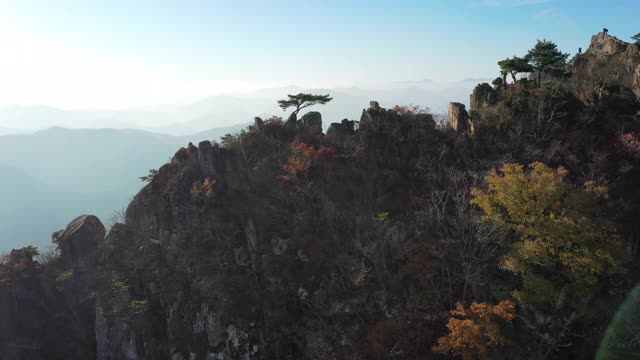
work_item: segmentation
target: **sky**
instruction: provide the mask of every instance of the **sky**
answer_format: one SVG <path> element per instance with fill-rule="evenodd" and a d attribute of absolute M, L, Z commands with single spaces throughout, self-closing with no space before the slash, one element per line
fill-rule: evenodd
<path fill-rule="evenodd" d="M 492 78 L 498 75 L 497 61 L 508 56 L 522 55 L 541 38 L 552 40 L 565 52 L 575 53 L 579 47 L 586 49 L 592 36 L 606 26 L 611 34 L 625 41 L 640 31 L 640 0 L 580 0 L 395 0 L 391 1 L 329 0 L 318 1 L 260 0 L 206 1 L 72 0 L 0 0 L 0 105 L 17 104 L 21 105 L 44 104 L 67 109 L 84 108 L 125 108 L 193 101 L 210 95 L 292 85 L 319 88 L 383 86 L 414 81 L 449 83 L 469 78 Z"/>

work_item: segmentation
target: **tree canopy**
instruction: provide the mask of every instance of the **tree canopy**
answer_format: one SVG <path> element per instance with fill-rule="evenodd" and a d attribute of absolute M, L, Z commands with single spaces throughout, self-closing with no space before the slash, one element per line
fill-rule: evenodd
<path fill-rule="evenodd" d="M 300 93 L 296 95 L 288 95 L 288 99 L 279 100 L 278 103 L 280 107 L 285 110 L 289 108 L 294 107 L 295 109 L 293 113 L 297 115 L 300 110 L 304 108 L 319 104 L 323 105 L 331 101 L 333 99 L 328 95 L 330 94 L 324 95 L 308 94 L 304 93 Z"/>
<path fill-rule="evenodd" d="M 538 40 L 535 46 L 529 50 L 525 58 L 529 64 L 533 67 L 534 70 L 538 71 L 538 86 L 540 86 L 542 72 L 551 69 L 561 69 L 565 64 L 569 55 L 568 53 L 564 53 L 558 50 L 557 45 L 551 41 L 544 39 L 542 40 Z"/>
<path fill-rule="evenodd" d="M 506 75 L 509 74 L 511 75 L 514 83 L 516 82 L 516 75 L 519 73 L 524 73 L 531 72 L 535 69 L 529 64 L 528 59 L 515 56 L 511 58 L 507 58 L 498 62 L 498 64 L 501 70 L 501 74 L 503 75 L 503 81 L 506 82 Z"/>
<path fill-rule="evenodd" d="M 536 161 L 526 169 L 522 165 L 506 163 L 499 172 L 494 171 L 485 177 L 488 189 L 472 189 L 472 202 L 484 211 L 484 219 L 506 227 L 512 233 L 499 267 L 522 277 L 522 288 L 511 294 L 523 305 L 544 305 L 555 299 L 561 289 L 568 288 L 571 294 L 578 297 L 588 295 L 607 277 L 618 272 L 624 256 L 613 224 L 599 216 L 599 198 L 607 197 L 607 188 L 596 185 L 593 181 L 585 182 L 582 187 L 576 187 L 566 179 L 568 172 L 562 167 L 554 169 Z"/>
<path fill-rule="evenodd" d="M 454 310 L 450 311 L 451 317 L 448 322 L 449 336 L 439 338 L 437 344 L 432 347 L 433 352 L 449 355 L 450 354 L 460 356 L 465 360 L 471 360 L 475 358 L 488 359 L 493 348 L 504 345 L 506 341 L 501 331 L 499 320 L 512 321 L 515 317 L 515 304 L 509 300 L 504 300 L 496 305 L 492 305 L 485 303 L 472 303 L 468 308 L 458 301 Z"/>
<path fill-rule="evenodd" d="M 640 33 L 638 33 L 630 38 L 634 39 L 637 42 L 635 43 L 640 43 Z"/>

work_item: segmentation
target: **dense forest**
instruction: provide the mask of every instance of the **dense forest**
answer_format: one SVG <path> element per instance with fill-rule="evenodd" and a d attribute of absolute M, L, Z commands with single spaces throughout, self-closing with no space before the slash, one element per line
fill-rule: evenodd
<path fill-rule="evenodd" d="M 452 102 L 447 119 L 419 107 L 399 105 L 386 110 L 373 100 L 358 121 L 346 119 L 323 128 L 321 113 L 312 111 L 297 118 L 305 104 L 331 102 L 330 96 L 293 95 L 279 103 L 285 109 L 296 109 L 288 118 L 255 119 L 255 124 L 238 134 L 225 136 L 220 143 L 206 141 L 179 149 L 170 162 L 143 178 L 149 182 L 134 198 L 122 218 L 107 232 L 98 218 L 84 215 L 52 236 L 60 252 L 39 255 L 34 247 L 11 251 L 0 266 L 0 355 L 17 359 L 477 359 L 593 359 L 599 348 L 602 359 L 633 359 L 640 351 L 638 322 L 619 321 L 619 329 L 606 329 L 640 278 L 637 264 L 640 248 L 640 44 L 625 43 L 603 32 L 593 36 L 590 48 L 570 59 L 550 41 L 539 40 L 526 55 L 499 61 L 500 76 L 491 84 L 479 84 L 471 96 L 470 108 Z M 628 320 L 637 312 L 631 303 L 626 310 Z"/>

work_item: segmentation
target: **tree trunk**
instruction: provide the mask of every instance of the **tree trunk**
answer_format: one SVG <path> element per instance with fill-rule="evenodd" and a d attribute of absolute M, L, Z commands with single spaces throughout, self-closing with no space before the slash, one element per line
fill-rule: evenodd
<path fill-rule="evenodd" d="M 545 68 L 540 68 L 538 72 L 538 76 L 537 87 L 540 88 L 541 86 L 541 79 L 542 73 L 544 69 Z"/>

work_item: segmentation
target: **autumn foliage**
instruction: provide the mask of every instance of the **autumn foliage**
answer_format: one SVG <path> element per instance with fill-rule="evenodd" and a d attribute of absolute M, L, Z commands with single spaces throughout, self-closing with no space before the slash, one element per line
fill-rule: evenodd
<path fill-rule="evenodd" d="M 485 178 L 487 189 L 473 188 L 471 203 L 480 207 L 484 212 L 483 220 L 494 222 L 508 228 L 513 235 L 508 243 L 506 251 L 500 262 L 500 267 L 521 277 L 523 289 L 513 292 L 514 297 L 522 303 L 543 303 L 553 300 L 561 288 L 569 286 L 575 295 L 586 295 L 602 280 L 618 271 L 622 254 L 615 228 L 599 214 L 599 200 L 607 197 L 607 188 L 590 181 L 586 182 L 580 187 L 575 186 L 567 180 L 568 171 L 562 167 L 554 169 L 536 161 L 526 168 L 522 165 L 507 163 L 498 171 L 492 171 Z"/>
<path fill-rule="evenodd" d="M 618 136 L 618 145 L 623 151 L 627 153 L 632 157 L 640 161 L 640 139 L 635 135 L 631 133 L 625 133 Z"/>
<path fill-rule="evenodd" d="M 488 359 L 492 349 L 505 344 L 505 339 L 502 334 L 500 320 L 512 321 L 515 317 L 515 304 L 509 300 L 504 300 L 496 305 L 492 305 L 485 303 L 473 303 L 467 308 L 458 301 L 454 310 L 450 312 L 452 316 L 447 325 L 449 332 L 448 336 L 440 338 L 432 350 L 437 353 L 461 356 L 464 360 L 481 359 Z"/>
<path fill-rule="evenodd" d="M 308 171 L 320 160 L 329 160 L 334 158 L 336 154 L 335 149 L 325 146 L 321 146 L 317 151 L 313 145 L 309 145 L 301 141 L 297 140 L 290 145 L 291 154 L 286 163 L 281 166 L 281 167 L 285 174 L 280 176 L 281 179 L 291 182 L 307 174 Z"/>
<path fill-rule="evenodd" d="M 395 105 L 393 109 L 394 111 L 400 115 L 409 115 L 424 114 L 429 112 L 430 110 L 427 108 L 422 108 L 418 105 Z"/>
<path fill-rule="evenodd" d="M 216 181 L 215 179 L 208 179 L 208 178 L 203 181 L 197 181 L 193 183 L 191 190 L 192 195 L 197 197 L 210 198 L 208 199 L 216 197 L 216 192 L 214 188 Z"/>

